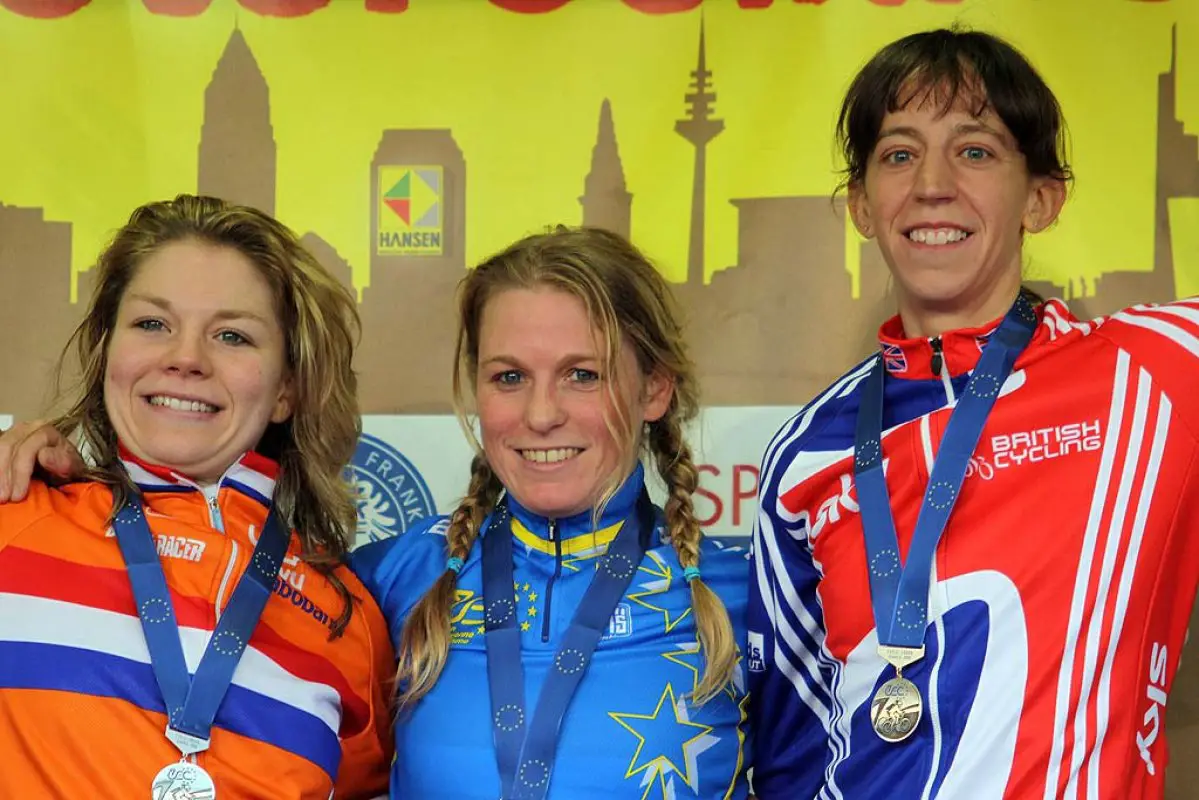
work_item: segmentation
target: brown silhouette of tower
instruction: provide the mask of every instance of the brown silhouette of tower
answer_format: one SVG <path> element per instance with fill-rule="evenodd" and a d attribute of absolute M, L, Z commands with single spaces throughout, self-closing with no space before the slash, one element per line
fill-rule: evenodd
<path fill-rule="evenodd" d="M 1154 248 L 1153 270 L 1149 272 L 1122 271 L 1105 274 L 1096 280 L 1094 297 L 1089 303 L 1089 310 L 1095 315 L 1111 313 L 1133 304 L 1169 302 L 1177 298 L 1173 253 L 1168 207 L 1169 199 L 1179 197 L 1199 197 L 1199 137 L 1187 134 L 1177 112 L 1177 25 L 1171 30 L 1171 52 L 1169 69 L 1158 77 L 1158 102 Z"/>
<path fill-rule="evenodd" d="M 321 265 L 325 267 L 340 283 L 350 290 L 351 294 L 356 294 L 355 288 L 353 284 L 352 268 L 329 242 L 316 233 L 309 232 L 300 238 L 301 245 L 305 247 Z"/>
<path fill-rule="evenodd" d="M 591 168 L 585 179 L 584 194 L 578 199 L 583 209 L 583 225 L 605 228 L 629 238 L 631 228 L 631 206 L 632 196 L 627 190 L 614 127 L 610 101 L 606 99 L 602 102 L 596 142 L 592 151 Z"/>
<path fill-rule="evenodd" d="M 84 306 L 71 304 L 71 223 L 47 221 L 41 208 L 21 208 L 0 204 L 0 320 L 3 345 L 0 349 L 0 414 L 11 414 L 19 421 L 46 415 L 55 399 L 52 392 L 58 357 L 78 322 Z M 76 373 L 68 368 L 64 378 L 72 379 Z"/>
<path fill-rule="evenodd" d="M 200 194 L 216 196 L 231 202 L 251 206 L 273 215 L 275 206 L 276 174 L 276 148 L 270 116 L 269 91 L 266 81 L 241 31 L 235 28 L 228 41 L 205 93 L 205 114 L 199 147 L 198 186 Z"/>
<path fill-rule="evenodd" d="M 701 19 L 697 68 L 691 72 L 693 90 L 684 97 L 689 105 L 686 117 L 675 124 L 675 131 L 693 144 L 696 150 L 694 165 L 687 276 L 687 283 L 702 283 L 704 279 L 705 198 L 706 194 L 706 148 L 708 143 L 724 130 L 724 122 L 712 116 L 716 93 L 710 90 L 713 73 L 707 68 L 704 25 Z"/>
<path fill-rule="evenodd" d="M 1186 133 L 1177 113 L 1177 25 L 1172 27 L 1170 65 L 1167 71 L 1159 75 L 1158 86 L 1153 268 L 1149 271 L 1137 270 L 1111 271 L 1091 280 L 1075 276 L 1062 281 L 1026 281 L 1026 285 L 1046 297 L 1060 297 L 1070 300 L 1072 313 L 1083 319 L 1106 315 L 1135 304 L 1168 302 L 1177 298 L 1177 287 L 1174 270 L 1173 247 L 1168 208 L 1170 199 L 1178 197 L 1199 197 L 1199 137 Z M 1093 292 L 1085 291 L 1089 282 Z"/>
<path fill-rule="evenodd" d="M 371 164 L 370 189 L 371 215 L 371 256 L 369 286 L 362 291 L 363 342 L 358 352 L 359 395 L 363 413 L 431 413 L 451 411 L 451 376 L 455 333 L 455 289 L 465 273 L 465 159 L 449 130 L 385 130 Z"/>
<path fill-rule="evenodd" d="M 829 383 L 859 356 L 860 345 L 852 334 L 859 324 L 849 275 L 844 271 L 844 202 L 831 206 L 826 196 L 732 199 L 738 211 L 738 265 L 715 272 L 708 286 L 689 282 L 675 288 L 690 311 L 688 335 L 702 379 L 705 405 L 800 405 Z"/>
<path fill-rule="evenodd" d="M 859 287 L 857 307 L 855 317 L 860 321 L 853 335 L 856 351 L 863 356 L 878 346 L 877 341 L 878 326 L 898 312 L 894 286 L 894 280 L 883 256 L 876 237 L 862 242 L 859 248 Z"/>

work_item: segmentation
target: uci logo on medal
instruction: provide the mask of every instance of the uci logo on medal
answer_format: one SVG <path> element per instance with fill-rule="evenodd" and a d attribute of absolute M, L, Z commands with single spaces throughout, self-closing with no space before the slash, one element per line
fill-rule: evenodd
<path fill-rule="evenodd" d="M 382 440 L 362 433 L 347 474 L 354 491 L 358 512 L 357 533 L 358 543 L 376 541 L 406 532 L 413 523 L 436 513 L 436 507 L 429 489 L 421 475 L 409 461 L 395 449 Z"/>

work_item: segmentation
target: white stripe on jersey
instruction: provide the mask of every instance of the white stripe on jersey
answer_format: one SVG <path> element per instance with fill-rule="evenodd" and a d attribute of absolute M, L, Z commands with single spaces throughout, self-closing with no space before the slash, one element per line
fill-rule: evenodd
<path fill-rule="evenodd" d="M 777 534 L 771 512 L 779 513 L 778 501 L 785 492 L 778 470 L 790 467 L 789 462 L 780 463 L 780 458 L 809 428 L 818 411 L 829 402 L 850 393 L 866 375 L 877 359 L 877 355 L 866 359 L 843 376 L 788 422 L 767 447 L 759 484 L 765 489 L 776 486 L 775 508 L 769 509 L 761 502 L 753 535 L 758 590 L 777 636 L 772 650 L 775 663 L 793 687 L 802 702 L 809 707 L 830 734 L 829 746 L 836 761 L 848 754 L 848 735 L 837 731 L 837 723 L 845 713 L 837 701 L 837 685 L 842 666 L 826 652 L 823 629 L 816 626 L 809 610 L 798 596 L 777 546 Z M 817 643 L 817 651 L 805 646 L 780 610 L 776 582 L 781 586 L 787 606 Z M 821 794 L 841 800 L 841 794 L 830 775 Z M 821 674 L 822 663 L 832 672 L 832 682 L 826 683 Z M 819 698 L 810 686 L 820 687 L 824 696 Z M 769 558 L 771 566 L 770 574 L 765 569 L 764 558 Z"/>
<path fill-rule="evenodd" d="M 1070 612 L 1059 673 L 1052 744 L 1044 790 L 1044 800 L 1055 800 L 1061 770 L 1074 667 L 1083 614 L 1086 610 L 1088 589 L 1100 523 L 1108 496 L 1108 490 L 1122 429 L 1129 367 L 1129 355 L 1121 349 L 1117 354 L 1116 367 L 1107 425 L 1096 482 L 1080 552 Z"/>
<path fill-rule="evenodd" d="M 817 412 L 830 401 L 844 397 L 853 392 L 869 372 L 878 356 L 869 358 L 848 372 L 798 413 L 781 428 L 767 448 L 761 472 L 760 485 L 767 486 L 781 466 L 784 474 L 779 479 L 778 493 L 780 497 L 799 483 L 788 481 L 784 484 L 783 477 L 788 475 L 796 458 L 804 459 L 813 458 L 812 467 L 822 458 L 822 454 L 803 451 L 780 464 L 780 456 L 808 430 Z"/>
<path fill-rule="evenodd" d="M 1154 307 L 1153 311 L 1162 314 L 1174 316 L 1185 320 L 1197 325 L 1199 325 L 1199 308 L 1195 304 L 1177 303 L 1173 303 L 1165 306 Z"/>
<path fill-rule="evenodd" d="M 793 510 L 786 507 L 782 501 L 783 496 L 796 487 L 801 485 L 814 475 L 839 462 L 853 456 L 853 447 L 834 451 L 800 451 L 789 460 L 780 478 L 775 513 L 783 523 L 798 523 L 806 513 L 806 509 Z M 810 546 L 815 519 L 806 519 L 806 531 L 804 539 Z"/>
<path fill-rule="evenodd" d="M 1114 319 L 1157 333 L 1186 349 L 1194 357 L 1199 357 L 1199 339 L 1183 328 L 1155 315 L 1164 314 L 1198 323 L 1199 312 L 1189 306 L 1176 304 L 1168 307 L 1137 306 L 1114 315 Z"/>
<path fill-rule="evenodd" d="M 141 623 L 136 617 L 105 609 L 24 594 L 0 593 L 0 604 L 7 612 L 0 616 L 0 640 L 56 645 L 103 653 L 145 664 L 151 663 Z M 325 684 L 305 680 L 292 674 L 264 653 L 251 646 L 245 649 L 233 676 L 233 684 L 310 714 L 325 724 L 334 735 L 338 734 L 342 714 L 340 697 L 335 689 Z M 188 670 L 194 674 L 213 631 L 181 625 L 178 630 Z"/>
<path fill-rule="evenodd" d="M 247 466 L 241 462 L 237 462 L 222 476 L 222 482 L 226 479 L 238 482 L 248 487 L 269 501 L 272 498 L 276 482 L 273 478 Z"/>
<path fill-rule="evenodd" d="M 127 473 L 134 483 L 143 488 L 178 488 L 181 484 L 195 489 L 199 486 L 187 480 L 182 483 L 163 478 L 147 470 L 137 463 L 123 460 L 122 463 Z"/>
<path fill-rule="evenodd" d="M 1103 646 L 1103 628 L 1109 597 L 1112 593 L 1116 559 L 1125 535 L 1130 499 L 1134 490 L 1134 484 L 1144 453 L 1146 421 L 1152 385 L 1149 375 L 1143 368 L 1137 371 L 1137 388 L 1128 442 L 1109 523 L 1086 636 L 1078 705 L 1074 711 L 1074 732 L 1069 771 L 1064 797 L 1073 800 L 1077 797 L 1079 776 L 1087 750 L 1087 718 L 1100 659 L 1100 651 Z"/>
<path fill-rule="evenodd" d="M 1058 336 L 1067 334 L 1074 330 L 1082 331 L 1083 335 L 1088 335 L 1101 324 L 1102 320 L 1098 320 L 1087 322 L 1077 322 L 1070 319 L 1068 307 L 1059 301 L 1048 301 L 1043 308 L 1042 324 L 1049 332 L 1049 337 L 1051 341 L 1057 340 Z"/>
<path fill-rule="evenodd" d="M 823 638 L 820 628 L 799 599 L 786 572 L 786 567 L 773 536 L 760 538 L 755 544 L 757 577 L 762 597 L 770 599 L 770 620 L 779 638 L 789 646 L 792 655 L 796 656 L 807 674 L 811 676 L 818 686 L 822 686 L 818 665 L 813 663 L 817 658 L 800 640 L 798 635 L 783 615 L 778 612 L 779 599 L 775 587 L 766 571 L 765 562 L 768 558 L 771 572 L 779 583 L 786 581 L 786 585 L 782 587 L 785 599 L 807 633 L 818 642 Z M 775 661 L 781 672 L 792 684 L 802 702 L 812 710 L 826 730 L 830 723 L 826 697 L 816 695 L 788 654 L 777 639 L 773 649 Z M 759 510 L 759 519 L 767 515 Z"/>
<path fill-rule="evenodd" d="M 1155 488 L 1169 429 L 1171 405 L 1167 397 L 1159 391 L 1157 395 L 1159 403 L 1154 435 L 1128 547 L 1128 552 L 1120 578 L 1113 617 L 1113 628 L 1102 670 L 1097 705 L 1097 726 L 1094 753 L 1088 765 L 1088 800 L 1098 800 L 1100 759 L 1109 720 L 1111 675 L 1115 655 L 1120 642 L 1128 601 L 1149 512 L 1152 506 Z"/>
<path fill-rule="evenodd" d="M 946 799 L 1003 800 L 1009 782 L 1019 731 L 1019 725 L 1004 725 L 997 731 L 994 719 L 985 709 L 1018 709 L 1022 707 L 1027 687 L 1030 658 L 1027 624 L 1019 589 L 1010 577 L 997 570 L 981 570 L 948 578 L 946 589 L 953 599 L 955 607 L 979 600 L 988 608 L 988 641 L 971 711 L 967 716 L 955 752 L 936 797 Z"/>

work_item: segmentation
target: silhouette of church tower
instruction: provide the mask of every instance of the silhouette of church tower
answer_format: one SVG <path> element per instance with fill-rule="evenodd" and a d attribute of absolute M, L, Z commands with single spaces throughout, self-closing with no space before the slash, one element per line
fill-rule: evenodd
<path fill-rule="evenodd" d="M 273 215 L 275 207 L 276 173 L 276 148 L 270 116 L 269 91 L 266 81 L 241 31 L 235 28 L 228 41 L 205 93 L 205 112 L 199 148 L 198 187 L 200 193 L 219 197 L 231 202 L 251 206 Z"/>
<path fill-rule="evenodd" d="M 362 291 L 363 341 L 358 351 L 359 397 L 363 413 L 443 413 L 452 410 L 450 380 L 455 338 L 455 289 L 465 273 L 465 203 L 466 169 L 463 155 L 449 130 L 384 130 L 370 167 L 371 253 L 369 286 Z"/>
<path fill-rule="evenodd" d="M 694 165 L 687 276 L 687 282 L 702 284 L 704 279 L 704 247 L 706 179 L 706 148 L 708 143 L 724 130 L 724 122 L 712 116 L 712 108 L 717 96 L 711 89 L 710 80 L 714 74 L 706 67 L 705 35 L 703 23 L 701 19 L 697 68 L 691 72 L 693 91 L 684 96 L 689 106 L 686 117 L 675 124 L 676 132 L 693 144 L 696 150 Z"/>
<path fill-rule="evenodd" d="M 1169 302 L 1177 299 L 1171 231 L 1168 208 L 1169 199 L 1179 197 L 1199 197 L 1199 136 L 1186 134 L 1177 112 L 1177 25 L 1171 30 L 1171 52 L 1169 69 L 1158 77 L 1158 104 L 1154 248 L 1153 270 L 1149 272 L 1117 272 L 1105 274 L 1095 281 L 1095 298 L 1089 300 L 1088 309 L 1093 315 L 1108 314 L 1133 304 Z"/>
<path fill-rule="evenodd" d="M 627 190 L 614 127 L 610 101 L 606 99 L 602 102 L 597 139 L 592 151 L 591 168 L 585 179 L 584 193 L 579 199 L 583 212 L 583 225 L 605 228 L 629 238 L 631 227 L 631 206 L 632 196 Z"/>
<path fill-rule="evenodd" d="M 0 203 L 0 297 L 4 309 L 0 317 L 4 346 L 0 348 L 0 414 L 11 414 L 19 421 L 46 415 L 54 399 L 51 392 L 59 355 L 77 323 L 88 298 L 81 290 L 79 306 L 71 303 L 71 261 L 72 229 L 70 223 L 46 221 L 42 209 L 13 207 Z M 74 372 L 68 368 L 64 377 L 73 380 Z M 68 355 L 67 364 L 71 364 L 73 353 Z"/>

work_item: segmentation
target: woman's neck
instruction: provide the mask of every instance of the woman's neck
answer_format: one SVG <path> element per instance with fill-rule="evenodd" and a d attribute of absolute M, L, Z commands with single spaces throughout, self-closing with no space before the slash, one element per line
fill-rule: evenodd
<path fill-rule="evenodd" d="M 1019 291 L 1019 284 L 1014 289 L 995 292 L 977 302 L 962 304 L 925 304 L 901 297 L 898 312 L 903 325 L 904 335 L 909 338 L 936 338 L 952 330 L 979 328 L 1004 316 L 1014 303 Z"/>

